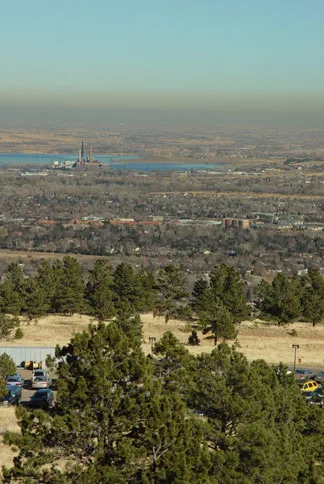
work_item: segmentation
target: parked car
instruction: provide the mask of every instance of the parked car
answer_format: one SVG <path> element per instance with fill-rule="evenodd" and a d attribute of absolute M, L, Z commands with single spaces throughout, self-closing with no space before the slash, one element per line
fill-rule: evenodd
<path fill-rule="evenodd" d="M 305 369 L 299 368 L 295 370 L 295 375 L 297 380 L 310 380 L 313 378 L 314 374 L 315 373 L 311 370 L 309 369 Z"/>
<path fill-rule="evenodd" d="M 316 381 L 312 380 L 304 383 L 303 384 L 301 387 L 301 389 L 302 393 L 307 394 L 314 393 L 312 392 L 317 392 L 320 388 L 320 387 Z"/>
<path fill-rule="evenodd" d="M 323 407 L 324 403 L 324 396 L 320 393 L 316 392 L 314 395 L 309 398 L 307 398 L 307 402 L 311 405 L 315 405 Z"/>
<path fill-rule="evenodd" d="M 44 369 L 37 369 L 33 371 L 32 372 L 32 377 L 31 375 L 32 380 L 37 377 L 48 376 L 48 372 Z"/>
<path fill-rule="evenodd" d="M 38 389 L 32 396 L 29 401 L 29 406 L 35 408 L 44 408 L 44 409 L 53 407 L 54 403 L 54 392 L 50 389 Z"/>
<path fill-rule="evenodd" d="M 0 405 L 3 406 L 19 405 L 21 400 L 22 391 L 20 386 L 14 385 L 10 385 L 12 386 L 7 386 L 7 394 L 1 398 L 0 399 Z"/>
<path fill-rule="evenodd" d="M 19 386 L 21 387 L 23 383 L 23 380 L 20 374 L 19 373 L 15 373 L 17 374 L 7 376 L 5 380 L 6 380 L 6 386 Z"/>
<path fill-rule="evenodd" d="M 51 382 L 50 378 L 46 375 L 47 376 L 37 376 L 32 379 L 32 383 L 31 384 L 33 389 L 37 389 L 46 388 L 44 389 L 50 388 L 51 384 Z"/>
<path fill-rule="evenodd" d="M 31 381 L 31 387 L 34 388 L 33 385 L 34 380 L 37 378 L 49 377 L 48 376 L 48 372 L 44 369 L 37 369 L 33 371 L 32 370 Z"/>
<path fill-rule="evenodd" d="M 323 384 L 324 382 L 324 370 L 322 370 L 320 371 L 314 375 L 314 380 L 318 382 L 319 383 Z"/>

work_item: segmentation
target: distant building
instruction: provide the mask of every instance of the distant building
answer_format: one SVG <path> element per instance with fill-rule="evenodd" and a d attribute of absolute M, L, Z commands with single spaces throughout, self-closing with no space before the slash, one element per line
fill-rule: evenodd
<path fill-rule="evenodd" d="M 223 218 L 222 224 L 224 228 L 231 228 L 229 227 L 236 228 L 249 229 L 251 226 L 252 220 L 250 219 L 243 219 L 229 218 L 225 218 L 224 220 Z"/>

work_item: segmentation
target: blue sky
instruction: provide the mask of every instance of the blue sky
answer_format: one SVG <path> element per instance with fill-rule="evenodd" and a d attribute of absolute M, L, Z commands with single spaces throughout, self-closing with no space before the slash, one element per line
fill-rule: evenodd
<path fill-rule="evenodd" d="M 64 99 L 76 104 L 80 102 L 119 102 L 125 105 L 157 100 L 166 96 L 182 97 L 184 103 L 226 95 L 239 97 L 254 94 L 272 96 L 286 93 L 309 96 L 322 94 L 324 90 L 324 28 L 324 0 L 137 0 L 18 0 L 1 3 L 0 45 L 1 53 L 0 100 L 30 99 L 42 103 Z"/>

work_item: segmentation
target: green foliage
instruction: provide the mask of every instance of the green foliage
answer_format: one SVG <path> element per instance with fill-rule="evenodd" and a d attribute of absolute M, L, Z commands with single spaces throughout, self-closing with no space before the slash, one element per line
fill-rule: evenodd
<path fill-rule="evenodd" d="M 132 316 L 128 317 L 124 315 L 119 315 L 116 320 L 116 324 L 131 341 L 135 344 L 136 342 L 140 345 L 142 341 L 143 337 L 142 328 L 142 323 L 139 315 Z"/>
<path fill-rule="evenodd" d="M 209 285 L 207 281 L 203 279 L 199 279 L 195 282 L 190 300 L 190 304 L 193 310 L 197 313 L 205 310 L 208 306 L 212 299 L 211 294 L 209 289 Z"/>
<path fill-rule="evenodd" d="M 0 286 L 0 310 L 3 312 L 15 315 L 20 315 L 23 303 L 25 291 L 25 280 L 23 272 L 18 263 L 12 263 L 8 265 L 7 270 L 5 274 L 5 280 Z"/>
<path fill-rule="evenodd" d="M 239 271 L 233 267 L 227 266 L 225 263 L 214 267 L 210 275 L 210 289 L 211 297 L 214 302 L 221 302 L 224 307 L 230 312 L 233 318 L 234 322 L 239 322 L 248 317 L 250 313 L 250 309 L 247 303 L 246 297 L 244 292 L 244 288 Z"/>
<path fill-rule="evenodd" d="M 178 314 L 181 314 L 183 304 L 187 294 L 185 290 L 185 280 L 181 269 L 171 264 L 170 264 L 159 270 L 157 278 L 157 289 L 158 295 L 154 313 L 160 315 L 165 314 L 166 322 L 173 317 L 178 317 Z"/>
<path fill-rule="evenodd" d="M 66 314 L 81 313 L 85 309 L 84 292 L 84 283 L 80 265 L 76 259 L 68 256 L 63 259 L 63 264 L 56 263 L 55 271 L 57 280 L 56 291 L 54 298 L 54 308 L 56 312 Z"/>
<path fill-rule="evenodd" d="M 273 280 L 271 284 L 268 283 L 263 280 L 256 289 L 257 305 L 263 316 L 274 318 L 280 324 L 286 324 L 294 320 L 300 316 L 301 312 L 301 306 L 300 301 L 301 291 L 299 279 L 295 277 L 290 279 L 280 272 Z"/>
<path fill-rule="evenodd" d="M 3 352 L 0 356 L 0 398 L 1 398 L 7 394 L 7 392 L 5 382 L 5 378 L 6 376 L 15 374 L 17 370 L 13 360 L 12 359 L 8 354 L 4 353 Z"/>
<path fill-rule="evenodd" d="M 297 329 L 293 329 L 287 333 L 289 334 L 289 335 L 293 337 L 297 337 L 298 335 L 297 331 L 295 330 Z"/>
<path fill-rule="evenodd" d="M 4 353 L 3 352 L 0 356 L 0 379 L 4 379 L 7 375 L 11 375 L 15 374 L 17 370 L 13 360 L 12 359 L 8 354 Z"/>
<path fill-rule="evenodd" d="M 188 338 L 188 344 L 194 346 L 196 346 L 200 344 L 200 340 L 199 338 L 196 330 L 192 330 L 192 332 L 190 336 Z"/>
<path fill-rule="evenodd" d="M 278 380 L 275 370 L 270 368 L 262 361 L 249 365 L 245 357 L 225 345 L 221 345 L 209 355 L 201 355 L 198 359 L 199 364 L 196 376 L 197 385 L 192 394 L 192 405 L 207 418 L 206 438 L 212 448 L 213 470 L 220 482 L 299 482 L 300 472 L 307 473 L 308 460 L 305 456 L 301 437 L 305 428 L 304 421 L 308 414 L 307 406 L 303 400 L 295 383 L 290 381 L 289 386 L 283 387 Z M 314 456 L 307 457 L 310 461 Z"/>
<path fill-rule="evenodd" d="M 204 334 L 211 333 L 214 339 L 214 344 L 216 345 L 220 337 L 224 342 L 229 339 L 234 340 L 237 336 L 238 332 L 236 328 L 234 323 L 234 319 L 230 311 L 226 307 L 221 304 L 214 303 L 209 306 L 207 310 L 200 313 L 199 322 Z"/>
<path fill-rule="evenodd" d="M 204 484 L 265 482 L 319 482 L 324 475 L 324 415 L 322 409 L 308 406 L 293 378 L 282 365 L 278 369 L 270 367 L 262 360 L 249 363 L 243 355 L 225 344 L 218 345 L 209 355 L 192 356 L 177 340 L 171 332 L 167 332 L 155 345 L 153 358 L 144 356 L 140 346 L 140 340 L 133 332 L 135 328 L 140 329 L 140 319 L 136 316 L 127 320 L 118 318 L 116 322 L 89 327 L 88 331 L 75 335 L 68 346 L 56 349 L 56 357 L 63 360 L 57 365 L 58 389 L 56 407 L 50 411 L 17 409 L 17 417 L 23 433 L 7 433 L 4 441 L 20 450 L 12 468 L 3 470 L 4 482 L 53 483 L 147 483 L 200 483 Z M 57 465 L 63 461 L 68 463 L 65 468 Z"/>
<path fill-rule="evenodd" d="M 15 332 L 14 335 L 14 339 L 17 340 L 22 339 L 24 336 L 24 334 L 21 328 L 19 327 L 18 327 Z"/>
<path fill-rule="evenodd" d="M 115 296 L 115 304 L 118 314 L 124 312 L 126 307 L 131 314 L 144 311 L 151 310 L 154 304 L 155 299 L 154 290 L 154 280 L 152 275 L 149 271 L 143 270 L 138 273 L 129 265 L 123 263 L 118 265 L 113 275 L 113 288 Z"/>
<path fill-rule="evenodd" d="M 0 340 L 7 339 L 9 339 L 13 334 L 14 330 L 18 328 L 20 324 L 18 317 L 11 317 L 3 313 L 0 313 Z"/>
<path fill-rule="evenodd" d="M 302 294 L 301 298 L 302 314 L 304 318 L 308 321 L 312 322 L 313 326 L 317 323 L 321 322 L 324 318 L 324 279 L 321 275 L 319 269 L 310 269 L 305 277 L 301 280 L 302 286 Z"/>
<path fill-rule="evenodd" d="M 113 282 L 113 278 L 112 269 L 105 260 L 99 260 L 95 262 L 93 269 L 89 273 L 89 278 L 86 285 L 85 294 L 92 312 L 99 320 L 103 320 L 111 318 L 116 314 L 116 311 L 114 303 Z"/>
<path fill-rule="evenodd" d="M 37 273 L 35 277 L 35 281 L 37 286 L 42 288 L 44 293 L 44 305 L 48 310 L 50 312 L 55 312 L 55 296 L 58 290 L 58 283 L 62 275 L 63 267 L 61 260 L 56 260 L 52 266 L 48 261 L 44 260 L 39 264 L 37 269 Z"/>
<path fill-rule="evenodd" d="M 22 312 L 25 313 L 30 321 L 35 318 L 45 315 L 49 311 L 50 307 L 47 298 L 44 287 L 40 285 L 38 279 L 29 279 L 25 284 L 25 293 L 24 300 L 22 306 Z"/>

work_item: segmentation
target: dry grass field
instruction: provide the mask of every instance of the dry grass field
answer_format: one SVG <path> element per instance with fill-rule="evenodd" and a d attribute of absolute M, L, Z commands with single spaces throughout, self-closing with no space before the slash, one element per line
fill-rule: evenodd
<path fill-rule="evenodd" d="M 4 464 L 9 467 L 13 464 L 13 460 L 15 453 L 11 448 L 3 443 L 3 439 L 2 434 L 6 431 L 19 432 L 20 428 L 17 424 L 17 420 L 15 414 L 15 407 L 10 407 L 8 408 L 0 408 L 0 479 L 1 477 L 1 469 Z"/>
<path fill-rule="evenodd" d="M 320 325 L 313 328 L 310 323 L 297 323 L 283 327 L 257 320 L 242 322 L 239 328 L 238 342 L 240 351 L 245 354 L 249 361 L 262 358 L 268 362 L 276 364 L 282 362 L 289 365 L 293 363 L 293 353 L 292 344 L 299 344 L 300 347 L 297 354 L 297 358 L 302 366 L 324 367 L 324 326 Z M 71 316 L 51 315 L 32 322 L 28 324 L 26 320 L 22 319 L 23 339 L 10 342 L 1 342 L 2 346 L 10 345 L 17 346 L 45 346 L 52 347 L 57 344 L 62 345 L 66 344 L 74 333 L 87 329 L 88 325 L 96 323 L 95 319 L 88 316 L 75 315 Z M 144 314 L 142 317 L 144 337 L 143 349 L 148 354 L 151 349 L 149 338 L 154 336 L 157 342 L 166 330 L 172 331 L 179 340 L 193 353 L 210 352 L 213 348 L 213 341 L 198 332 L 201 342 L 200 346 L 192 347 L 187 344 L 189 334 L 187 322 L 171 320 L 166 324 L 163 317 L 157 317 L 153 318 L 152 314 Z M 298 333 L 295 337 L 290 334 L 293 329 Z"/>

